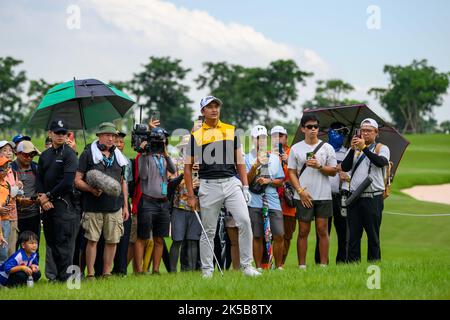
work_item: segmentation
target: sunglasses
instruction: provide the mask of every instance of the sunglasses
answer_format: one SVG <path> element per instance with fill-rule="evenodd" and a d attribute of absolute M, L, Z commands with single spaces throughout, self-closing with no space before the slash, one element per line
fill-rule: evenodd
<path fill-rule="evenodd" d="M 23 157 L 31 158 L 35 157 L 37 154 L 33 152 L 31 153 L 21 153 L 21 155 L 25 156 Z"/>
<path fill-rule="evenodd" d="M 7 166 L 1 167 L 0 168 L 0 173 L 2 173 L 8 171 L 8 170 L 10 167 L 9 163 Z"/>
<path fill-rule="evenodd" d="M 318 129 L 319 127 L 319 125 L 317 124 L 315 125 L 307 125 L 304 127 L 310 130 L 314 128 L 314 129 Z"/>

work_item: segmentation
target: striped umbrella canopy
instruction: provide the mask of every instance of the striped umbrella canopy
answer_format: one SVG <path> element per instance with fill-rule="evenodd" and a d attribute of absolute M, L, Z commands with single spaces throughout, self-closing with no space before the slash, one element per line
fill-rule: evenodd
<path fill-rule="evenodd" d="M 110 122 L 116 119 L 123 117 L 128 110 L 136 103 L 127 95 L 113 86 L 95 79 L 75 80 L 62 83 L 53 87 L 48 91 L 35 111 L 29 121 L 30 126 L 48 129 L 50 123 L 55 119 L 61 119 L 66 122 L 70 130 L 87 129 L 94 128 L 103 122 Z"/>

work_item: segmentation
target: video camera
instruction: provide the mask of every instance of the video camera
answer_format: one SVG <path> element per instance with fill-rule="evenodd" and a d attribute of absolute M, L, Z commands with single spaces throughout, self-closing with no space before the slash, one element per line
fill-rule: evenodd
<path fill-rule="evenodd" d="M 135 124 L 132 133 L 131 140 L 132 146 L 134 150 L 140 153 L 144 152 L 148 152 L 160 154 L 164 153 L 165 147 L 168 143 L 168 139 L 169 135 L 165 129 L 158 127 L 154 128 L 150 131 L 148 130 L 148 126 L 144 124 Z M 147 141 L 147 144 L 144 149 L 140 147 L 143 141 Z"/>

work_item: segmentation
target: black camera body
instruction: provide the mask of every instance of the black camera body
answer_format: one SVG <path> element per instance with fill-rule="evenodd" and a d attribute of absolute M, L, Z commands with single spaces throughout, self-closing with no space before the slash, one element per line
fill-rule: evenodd
<path fill-rule="evenodd" d="M 164 154 L 165 147 L 168 143 L 168 139 L 169 135 L 165 129 L 159 127 L 153 128 L 150 132 L 145 124 L 135 124 L 132 133 L 131 142 L 134 150 L 140 153 L 145 152 L 145 153 Z M 140 147 L 143 141 L 148 141 L 144 149 Z"/>
<path fill-rule="evenodd" d="M 140 146 L 144 141 L 148 141 L 148 137 L 149 133 L 147 125 L 143 124 L 135 124 L 131 135 L 131 143 L 134 150 L 138 152 L 143 152 L 143 151 Z"/>

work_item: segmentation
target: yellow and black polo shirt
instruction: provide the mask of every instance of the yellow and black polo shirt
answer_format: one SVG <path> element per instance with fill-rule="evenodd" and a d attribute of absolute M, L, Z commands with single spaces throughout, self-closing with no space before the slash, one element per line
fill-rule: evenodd
<path fill-rule="evenodd" d="M 195 162 L 199 162 L 199 178 L 204 179 L 218 179 L 231 177 L 237 175 L 235 164 L 235 153 L 240 147 L 240 141 L 238 136 L 236 135 L 234 126 L 219 121 L 215 127 L 211 127 L 205 123 L 197 130 L 192 133 L 188 153 L 195 158 Z"/>

